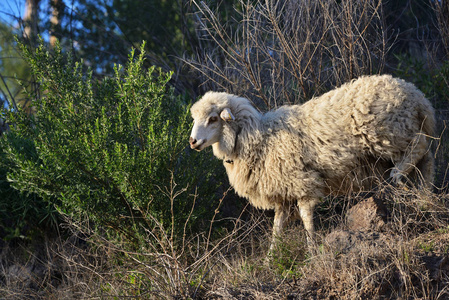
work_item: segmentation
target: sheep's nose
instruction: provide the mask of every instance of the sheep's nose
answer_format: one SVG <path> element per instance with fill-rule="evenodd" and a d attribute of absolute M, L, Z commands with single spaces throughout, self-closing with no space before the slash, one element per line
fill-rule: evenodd
<path fill-rule="evenodd" d="M 190 137 L 189 140 L 190 145 L 194 146 L 192 145 L 196 144 L 197 140 L 192 137 Z"/>

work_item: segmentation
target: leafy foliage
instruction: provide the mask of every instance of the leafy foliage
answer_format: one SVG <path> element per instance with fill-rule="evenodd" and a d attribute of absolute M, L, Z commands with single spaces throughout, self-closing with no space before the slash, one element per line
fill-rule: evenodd
<path fill-rule="evenodd" d="M 23 81 L 30 81 L 29 68 L 20 56 L 17 50 L 17 44 L 14 40 L 14 36 L 18 33 L 16 29 L 10 27 L 4 23 L 0 22 L 0 100 L 0 107 L 3 107 L 4 103 L 12 106 L 14 105 L 27 106 L 28 104 L 20 86 L 17 82 L 17 78 Z"/>
<path fill-rule="evenodd" d="M 402 54 L 403 55 L 395 55 L 398 62 L 395 74 L 400 77 L 412 82 L 432 101 L 435 108 L 438 109 L 447 109 L 447 101 L 449 98 L 449 64 L 446 60 L 436 67 L 430 66 L 423 60 Z"/>
<path fill-rule="evenodd" d="M 0 237 L 5 240 L 17 238 L 29 238 L 46 231 L 50 229 L 54 229 L 58 221 L 58 215 L 53 205 L 44 201 L 37 195 L 33 193 L 22 193 L 13 188 L 7 178 L 7 174 L 13 165 L 8 159 L 0 146 Z M 33 145 L 29 142 L 17 139 L 18 144 L 11 145 L 12 147 L 19 148 L 24 155 L 35 153 Z"/>
<path fill-rule="evenodd" d="M 169 56 L 181 54 L 185 51 L 192 51 L 190 43 L 196 44 L 192 36 L 194 27 L 188 16 L 190 12 L 190 4 L 185 1 L 175 1 L 165 0 L 159 1 L 119 0 L 107 1 L 79 0 L 71 4 L 67 3 L 59 8 L 59 15 L 60 25 L 54 28 L 50 19 L 45 20 L 41 25 L 43 29 L 53 32 L 60 40 L 64 47 L 73 47 L 77 54 L 84 58 L 87 64 L 95 65 L 94 73 L 105 74 L 113 71 L 110 62 L 125 62 L 128 47 L 137 45 L 143 40 L 147 40 L 146 51 L 150 62 L 166 69 L 175 67 L 175 62 Z M 52 15 L 54 4 L 44 8 L 46 15 Z M 73 40 L 77 41 L 76 45 L 72 45 Z"/>
<path fill-rule="evenodd" d="M 75 62 L 70 55 L 64 55 L 58 46 L 51 54 L 42 45 L 34 52 L 22 46 L 22 51 L 40 85 L 40 95 L 35 95 L 36 115 L 30 118 L 22 112 L 8 112 L 9 122 L 15 126 L 3 141 L 7 159 L 13 164 L 8 176 L 16 189 L 38 195 L 64 213 L 79 221 L 88 219 L 98 226 L 110 228 L 114 234 L 118 233 L 133 242 L 143 241 L 140 237 L 146 231 L 157 225 L 180 233 L 184 228 L 184 224 L 190 219 L 189 226 L 199 226 L 201 221 L 208 218 L 216 184 L 200 185 L 199 195 L 210 195 L 209 199 L 193 196 L 198 177 L 219 184 L 219 180 L 210 180 L 214 168 L 206 165 L 213 164 L 207 157 L 200 157 L 186 149 L 190 124 L 188 106 L 166 86 L 172 74 L 166 74 L 153 67 L 146 71 L 143 67 L 145 55 L 143 51 L 136 57 L 134 49 L 129 56 L 127 67 L 115 66 L 115 77 L 98 81 L 92 78 L 92 72 L 83 72 L 82 62 Z M 199 208 L 192 209 L 195 200 Z"/>

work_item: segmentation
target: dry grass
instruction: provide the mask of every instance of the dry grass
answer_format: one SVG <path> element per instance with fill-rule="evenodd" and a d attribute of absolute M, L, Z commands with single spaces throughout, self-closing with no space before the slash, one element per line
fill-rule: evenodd
<path fill-rule="evenodd" d="M 306 238 L 300 223 L 291 225 L 279 242 L 278 250 L 269 264 L 264 264 L 270 233 L 271 217 L 247 207 L 239 218 L 232 219 L 233 228 L 217 236 L 209 233 L 217 229 L 212 221 L 211 227 L 202 234 L 187 239 L 181 244 L 171 244 L 168 239 L 154 238 L 164 236 L 160 228 L 154 228 L 148 235 L 148 247 L 134 252 L 127 250 L 127 244 L 114 243 L 90 230 L 88 224 L 70 224 L 74 234 L 68 239 L 52 238 L 32 247 L 24 248 L 19 245 L 3 248 L 1 264 L 2 282 L 0 292 L 3 299 L 115 298 L 156 299 L 219 299 L 278 299 L 282 298 L 297 299 L 311 298 L 318 299 L 369 299 L 374 298 L 399 299 L 445 299 L 449 294 L 449 209 L 447 196 L 414 189 L 395 188 L 386 185 L 371 194 L 381 197 L 389 212 L 386 224 L 380 231 L 364 231 L 354 232 L 347 228 L 345 217 L 349 209 L 362 199 L 362 195 L 333 199 L 323 203 L 317 215 L 320 239 L 313 254 L 307 251 Z M 329 234 L 342 230 L 348 236 L 347 247 L 338 247 L 328 241 Z"/>

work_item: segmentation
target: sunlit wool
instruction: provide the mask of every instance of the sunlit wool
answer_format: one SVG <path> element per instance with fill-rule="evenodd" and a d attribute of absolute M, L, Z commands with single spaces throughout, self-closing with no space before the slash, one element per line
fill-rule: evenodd
<path fill-rule="evenodd" d="M 423 94 L 412 84 L 388 75 L 362 77 L 300 105 L 284 106 L 264 114 L 258 112 L 247 99 L 226 93 L 208 92 L 190 109 L 195 122 L 190 139 L 191 147 L 198 150 L 211 146 L 216 157 L 223 160 L 231 184 L 239 195 L 248 199 L 256 208 L 275 209 L 274 236 L 280 233 L 292 207 L 296 204 L 308 234 L 313 234 L 313 210 L 320 198 L 328 195 L 369 188 L 380 178 L 389 178 L 398 183 L 406 174 L 423 179 L 424 185 L 430 186 L 433 178 L 433 157 L 429 148 L 430 140 L 434 133 L 434 110 Z"/>

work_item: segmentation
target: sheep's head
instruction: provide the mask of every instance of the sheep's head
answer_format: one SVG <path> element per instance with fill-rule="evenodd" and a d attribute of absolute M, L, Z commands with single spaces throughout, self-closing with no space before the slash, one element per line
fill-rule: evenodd
<path fill-rule="evenodd" d="M 217 158 L 235 158 L 242 154 L 239 140 L 243 139 L 251 134 L 253 140 L 258 133 L 259 124 L 261 115 L 251 104 L 249 100 L 231 94 L 216 92 L 208 92 L 197 102 L 191 108 L 191 113 L 194 120 L 194 124 L 190 138 L 190 148 L 200 151 L 209 146 L 212 146 L 214 154 Z"/>
<path fill-rule="evenodd" d="M 191 112 L 194 120 L 194 124 L 189 141 L 191 148 L 200 151 L 207 147 L 212 145 L 220 141 L 222 134 L 223 123 L 226 122 L 233 121 L 235 118 L 229 108 L 224 108 L 220 111 L 217 107 L 213 107 L 208 111 L 201 110 L 197 110 L 193 106 Z"/>

